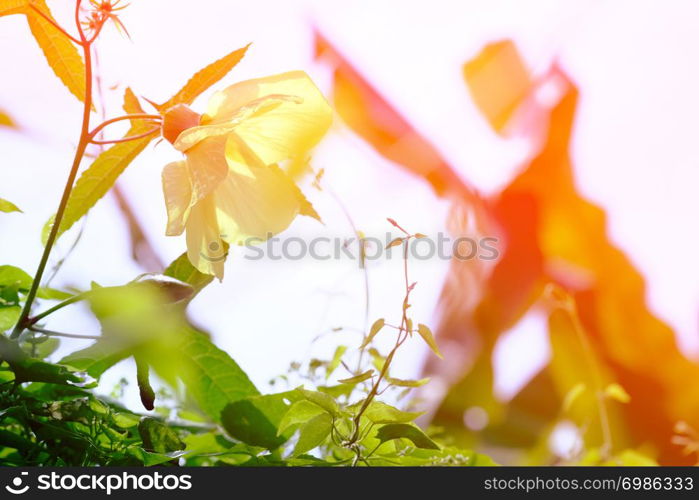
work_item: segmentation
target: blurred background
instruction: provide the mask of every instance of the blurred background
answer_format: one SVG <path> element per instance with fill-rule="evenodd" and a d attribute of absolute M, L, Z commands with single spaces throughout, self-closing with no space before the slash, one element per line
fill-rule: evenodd
<path fill-rule="evenodd" d="M 281 237 L 354 237 L 351 223 L 370 236 L 394 229 L 385 220 L 390 216 L 410 231 L 498 237 L 502 257 L 496 263 L 455 263 L 438 259 L 411 262 L 411 279 L 419 282 L 413 296 L 413 318 L 433 327 L 447 360 L 433 363 L 421 342 L 409 343 L 396 361 L 396 377 L 409 378 L 427 372 L 435 378 L 420 394 L 432 410 L 427 421 L 459 431 L 463 443 L 495 450 L 500 460 L 526 462 L 534 449 L 562 460 L 579 451 L 581 440 L 607 454 L 609 427 L 613 430 L 615 450 L 633 449 L 671 464 L 692 461 L 673 440 L 680 420 L 699 425 L 696 380 L 699 351 L 699 236 L 694 218 L 699 211 L 696 118 L 699 114 L 697 2 L 567 1 L 260 1 L 256 2 L 136 0 L 120 15 L 131 39 L 109 26 L 97 45 L 100 83 L 108 116 L 119 115 L 125 86 L 158 103 L 166 100 L 201 66 L 252 41 L 246 57 L 219 87 L 241 80 L 297 69 L 306 70 L 339 111 L 331 133 L 313 154 L 312 168 L 325 170 L 321 192 L 311 187 L 312 175 L 298 181 L 325 223 L 299 217 Z M 398 318 L 403 297 L 401 259 L 369 261 L 366 276 L 354 260 L 248 260 L 234 249 L 227 262 L 225 281 L 209 286 L 191 305 L 191 316 L 263 387 L 292 362 L 331 354 L 338 343 L 356 346 L 365 327 L 365 277 L 369 282 L 369 318 Z M 34 272 L 41 253 L 40 230 L 57 205 L 79 131 L 80 104 L 50 72 L 21 15 L 0 19 L 0 106 L 19 128 L 0 127 L 3 175 L 0 196 L 16 203 L 25 213 L 0 218 L 3 238 L 12 238 L 13 245 L 0 245 L 0 261 Z M 84 225 L 63 236 L 53 255 L 54 263 L 67 254 L 82 228 L 79 245 L 68 257 L 52 285 L 86 289 L 92 280 L 104 285 L 122 284 L 148 269 L 131 257 L 131 237 L 117 198 L 110 194 L 92 210 Z M 164 237 L 166 217 L 160 182 L 161 167 L 180 156 L 167 142 L 143 153 L 119 180 L 120 189 L 160 261 L 169 263 L 185 249 L 184 239 Z M 66 309 L 51 318 L 49 328 L 93 335 L 100 326 L 86 311 L 79 319 Z M 596 420 L 596 393 L 614 382 L 631 400 L 609 402 L 608 430 Z M 591 401 L 581 400 L 564 416 L 560 407 L 579 383 L 587 387 Z M 69 27 L 73 1 L 48 1 L 57 19 Z M 132 368 L 124 362 L 102 378 L 105 393 Z M 551 285 L 576 304 L 575 311 L 549 304 Z M 127 404 L 139 408 L 137 388 L 127 388 Z M 82 344 L 70 340 L 55 354 L 56 359 Z M 193 106 L 203 112 L 209 93 Z"/>

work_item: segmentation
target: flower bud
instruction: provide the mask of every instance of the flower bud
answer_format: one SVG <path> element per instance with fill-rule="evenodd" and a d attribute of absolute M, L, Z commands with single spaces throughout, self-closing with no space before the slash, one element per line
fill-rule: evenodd
<path fill-rule="evenodd" d="M 185 104 L 179 104 L 170 108 L 163 113 L 162 130 L 162 136 L 171 143 L 175 142 L 180 133 L 187 129 L 200 125 L 201 115 L 195 112 Z"/>

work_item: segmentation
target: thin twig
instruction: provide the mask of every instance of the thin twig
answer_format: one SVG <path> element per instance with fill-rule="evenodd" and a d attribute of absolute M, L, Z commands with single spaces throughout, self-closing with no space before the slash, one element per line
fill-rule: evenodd
<path fill-rule="evenodd" d="M 90 140 L 91 144 L 101 145 L 105 145 L 123 143 L 132 141 L 147 137 L 152 135 L 160 130 L 160 127 L 154 127 L 147 131 L 138 135 L 130 136 L 118 139 L 108 140 L 100 140 L 92 139 Z"/>
<path fill-rule="evenodd" d="M 84 339 L 97 340 L 102 338 L 101 336 L 89 335 L 84 335 L 65 333 L 59 332 L 38 327 L 32 325 L 29 329 L 32 331 L 44 334 L 45 335 L 55 337 L 64 337 L 69 338 Z"/>

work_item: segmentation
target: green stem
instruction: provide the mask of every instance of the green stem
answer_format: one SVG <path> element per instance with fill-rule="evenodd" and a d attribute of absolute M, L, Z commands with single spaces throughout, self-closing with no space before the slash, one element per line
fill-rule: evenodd
<path fill-rule="evenodd" d="M 35 324 L 44 318 L 65 307 L 74 303 L 78 302 L 82 300 L 87 296 L 86 292 L 77 294 L 72 297 L 61 302 L 41 313 L 31 318 L 27 321 L 27 327 Z"/>
<path fill-rule="evenodd" d="M 79 167 L 89 141 L 90 127 L 90 116 L 92 105 L 92 79 L 91 44 L 86 39 L 79 21 L 79 12 L 81 0 L 77 0 L 75 16 L 80 38 L 80 45 L 83 50 L 85 69 L 85 91 L 81 132 L 79 141 L 70 171 L 56 215 L 31 287 L 19 319 L 9 338 L 16 339 L 28 325 L 28 321 L 33 303 L 35 299 L 53 246 L 56 240 L 63 216 L 75 182 Z"/>

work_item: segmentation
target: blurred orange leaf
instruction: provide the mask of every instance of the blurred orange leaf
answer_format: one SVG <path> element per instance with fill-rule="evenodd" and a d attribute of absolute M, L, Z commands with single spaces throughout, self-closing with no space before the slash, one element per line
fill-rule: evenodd
<path fill-rule="evenodd" d="M 437 193 L 444 194 L 447 190 L 471 194 L 471 188 L 466 186 L 431 143 L 426 139 L 366 80 L 325 37 L 316 31 L 315 41 L 316 57 L 324 59 L 335 68 L 333 93 L 334 103 L 338 113 L 351 129 L 369 143 L 384 157 L 405 167 L 415 174 L 426 177 Z"/>
<path fill-rule="evenodd" d="M 475 103 L 496 131 L 501 133 L 516 110 L 522 102 L 531 92 L 532 82 L 520 56 L 514 44 L 508 39 L 485 46 L 478 56 L 464 64 L 463 69 L 464 77 Z"/>

